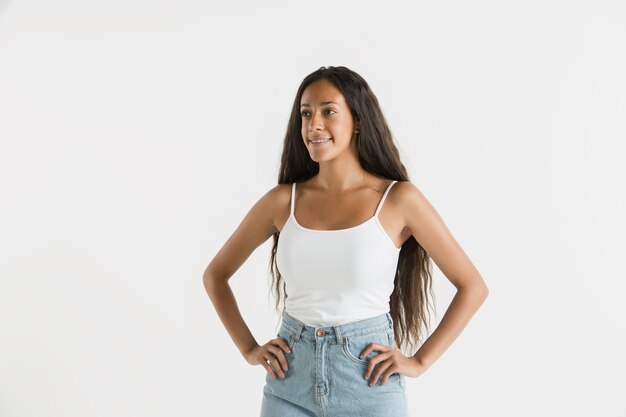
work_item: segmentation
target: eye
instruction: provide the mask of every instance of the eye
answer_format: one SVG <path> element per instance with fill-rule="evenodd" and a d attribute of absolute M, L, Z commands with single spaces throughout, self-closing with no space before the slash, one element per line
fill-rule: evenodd
<path fill-rule="evenodd" d="M 307 111 L 302 111 L 301 114 L 302 117 L 307 117 L 307 116 L 309 112 Z M 333 109 L 328 108 L 330 109 L 325 109 L 325 111 L 327 111 L 335 113 L 337 112 Z"/>

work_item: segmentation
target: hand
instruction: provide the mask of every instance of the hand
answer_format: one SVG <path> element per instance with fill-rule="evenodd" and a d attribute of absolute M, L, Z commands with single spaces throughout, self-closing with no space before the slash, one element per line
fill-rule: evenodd
<path fill-rule="evenodd" d="M 288 371 L 288 364 L 283 352 L 290 353 L 291 351 L 285 341 L 281 338 L 275 338 L 263 345 L 257 345 L 247 352 L 244 356 L 247 362 L 252 365 L 262 365 L 273 378 L 276 379 L 276 375 L 275 373 L 267 362 L 269 361 L 274 368 L 278 371 L 281 378 L 285 378 L 283 371 Z M 282 365 L 282 370 L 279 365 Z"/>
<path fill-rule="evenodd" d="M 396 347 L 375 343 L 371 343 L 361 353 L 360 358 L 365 358 L 372 350 L 382 352 L 368 361 L 368 366 L 364 375 L 364 379 L 368 379 L 372 376 L 369 385 L 374 387 L 378 379 L 382 374 L 381 385 L 384 385 L 393 373 L 397 373 L 412 377 L 416 377 L 425 372 L 426 368 L 414 357 L 407 357 Z M 374 371 L 374 368 L 378 363 L 379 365 Z"/>

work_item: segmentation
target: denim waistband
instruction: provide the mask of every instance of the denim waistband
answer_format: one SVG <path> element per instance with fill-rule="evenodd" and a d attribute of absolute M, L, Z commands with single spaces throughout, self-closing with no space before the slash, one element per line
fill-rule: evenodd
<path fill-rule="evenodd" d="M 286 312 L 283 312 L 282 321 L 282 326 L 295 333 L 295 340 L 303 339 L 308 340 L 319 340 L 327 338 L 335 338 L 339 344 L 343 337 L 362 335 L 371 333 L 382 330 L 393 330 L 393 322 L 390 313 L 387 312 L 378 316 L 345 324 L 334 326 L 323 326 L 317 327 L 307 325 Z"/>

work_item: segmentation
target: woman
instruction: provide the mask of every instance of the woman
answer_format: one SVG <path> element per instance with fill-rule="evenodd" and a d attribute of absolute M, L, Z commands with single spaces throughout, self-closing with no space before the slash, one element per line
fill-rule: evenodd
<path fill-rule="evenodd" d="M 486 284 L 433 207 L 415 185 L 410 182 L 377 99 L 363 78 L 350 69 L 341 67 L 323 67 L 307 76 L 297 91 L 283 147 L 278 184 L 257 202 L 208 266 L 203 277 L 205 287 L 226 329 L 248 363 L 263 366 L 267 371 L 260 416 L 408 416 L 404 376 L 417 377 L 432 365 L 458 336 L 489 293 Z M 282 290 L 285 294 L 281 328 L 275 338 L 259 346 L 240 314 L 228 280 L 256 248 L 270 237 L 274 238 L 271 258 L 272 282 L 278 308 Z M 430 257 L 458 290 L 437 328 L 415 353 L 411 353 L 428 329 L 426 314 L 429 304 L 428 289 L 432 294 Z"/>

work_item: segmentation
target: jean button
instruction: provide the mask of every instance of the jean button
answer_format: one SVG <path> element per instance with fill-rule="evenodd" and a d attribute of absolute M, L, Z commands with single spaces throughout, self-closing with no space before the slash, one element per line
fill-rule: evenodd
<path fill-rule="evenodd" d="M 323 330 L 318 330 L 316 334 L 318 335 L 316 336 L 323 336 L 325 335 L 325 331 Z"/>

